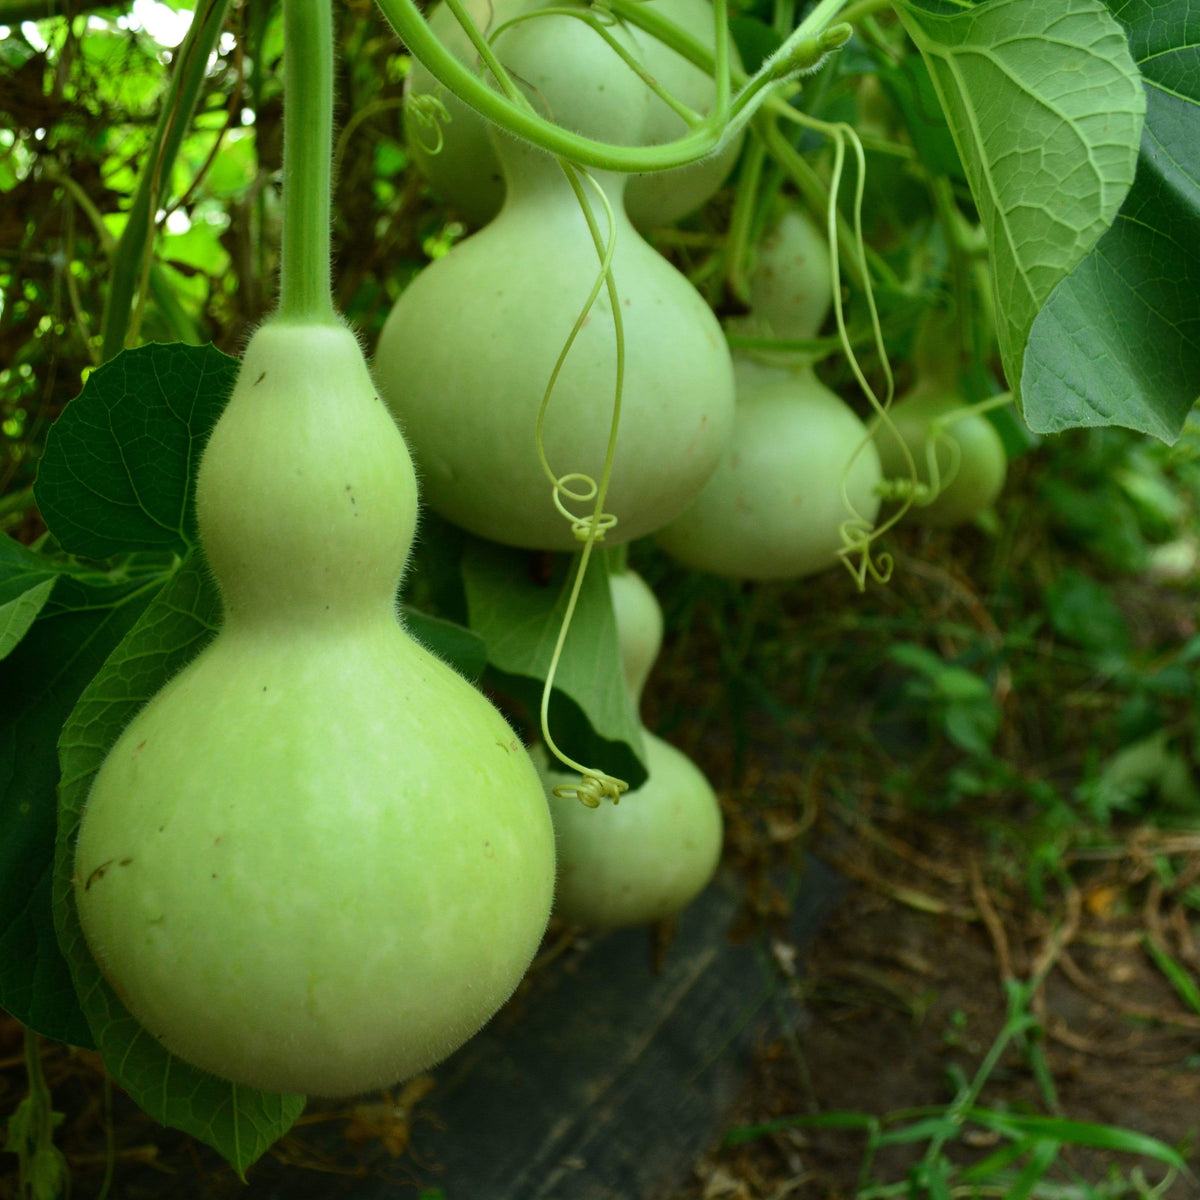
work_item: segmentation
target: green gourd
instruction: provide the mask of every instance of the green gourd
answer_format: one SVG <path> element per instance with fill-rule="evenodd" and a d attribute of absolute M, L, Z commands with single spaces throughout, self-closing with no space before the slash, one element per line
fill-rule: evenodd
<path fill-rule="evenodd" d="M 440 515 L 478 535 L 515 546 L 548 550 L 573 550 L 579 541 L 555 505 L 553 487 L 537 455 L 536 418 L 551 373 L 598 275 L 599 259 L 575 195 L 553 156 L 496 133 L 494 142 L 509 184 L 504 209 L 495 220 L 425 268 L 401 295 L 381 332 L 374 365 L 382 394 L 402 425 L 420 470 L 424 498 Z M 687 506 L 716 467 L 733 422 L 732 364 L 719 325 L 706 303 L 685 278 L 637 234 L 620 206 L 624 176 L 596 173 L 613 209 L 617 243 L 612 265 L 623 316 L 626 355 L 620 427 L 606 509 L 619 519 L 607 539 L 610 545 L 641 536 L 669 521 Z M 635 141 L 646 120 L 649 91 L 592 29 L 571 17 L 547 14 L 499 33 L 494 48 L 539 106 L 568 128 L 605 140 Z M 608 444 L 617 371 L 615 330 L 607 291 L 602 289 L 564 363 L 550 401 L 542 442 L 556 477 L 578 471 L 600 480 Z M 606 214 L 587 184 L 584 193 L 602 231 L 608 228 Z M 589 503 L 571 505 L 577 516 L 591 513 Z"/>
<path fill-rule="evenodd" d="M 846 497 L 864 522 L 874 522 L 880 503 L 876 490 L 881 478 L 879 456 L 858 416 L 816 376 L 812 364 L 780 351 L 734 354 L 737 400 L 733 435 L 722 461 L 694 503 L 679 517 L 654 535 L 657 545 L 682 565 L 725 577 L 764 581 L 802 577 L 834 566 L 844 543 L 842 527 L 851 516 Z M 761 242 L 750 282 L 751 314 L 736 327 L 755 334 L 783 340 L 810 340 L 817 334 L 831 303 L 831 268 L 827 246 L 808 216 L 789 208 Z"/>
<path fill-rule="evenodd" d="M 648 779 L 639 788 L 622 796 L 619 803 L 587 808 L 573 796 L 556 797 L 550 789 L 574 779 L 545 766 L 545 757 L 538 760 L 545 778 L 558 844 L 558 877 L 554 913 L 566 921 L 604 929 L 659 921 L 681 910 L 704 888 L 719 864 L 722 841 L 722 817 L 714 792 L 696 765 L 680 751 L 642 727 Z M 651 590 L 639 574 L 629 570 L 611 575 L 610 583 L 625 679 L 635 708 L 662 642 L 662 613 Z"/>
<path fill-rule="evenodd" d="M 724 458 L 696 501 L 678 518 L 655 534 L 655 542 L 679 564 L 724 577 L 762 581 L 799 578 L 833 567 L 843 545 L 842 526 L 851 516 L 843 498 L 843 480 L 850 502 L 865 521 L 873 522 L 879 510 L 880 459 L 859 417 L 806 366 L 788 371 L 736 355 L 737 404 L 734 431 Z"/>
<path fill-rule="evenodd" d="M 501 209 L 505 189 L 503 171 L 488 134 L 487 122 L 435 80 L 424 64 L 416 61 L 406 83 L 405 131 L 411 156 L 433 187 L 473 228 L 486 224 Z M 624 197 L 630 218 L 640 228 L 653 228 L 672 223 L 703 205 L 716 192 L 736 161 L 743 139 L 740 133 L 707 158 L 672 171 L 632 176 Z M 669 92 L 694 111 L 705 115 L 713 105 L 716 90 L 713 78 L 640 29 L 631 33 L 632 44 L 647 71 Z M 643 0 L 648 5 L 710 48 L 714 42 L 714 19 L 710 0 Z M 550 0 L 467 0 L 466 10 L 485 35 L 509 19 L 548 5 Z M 435 5 L 428 14 L 428 25 L 446 48 L 464 63 L 474 64 L 478 57 L 468 37 L 446 4 Z M 641 144 L 662 144 L 684 135 L 686 123 L 658 96 L 653 97 Z M 415 114 L 434 98 L 446 107 L 437 131 Z M 731 47 L 732 64 L 741 66 L 736 48 Z"/>
<path fill-rule="evenodd" d="M 88 794 L 75 853 L 75 899 L 86 940 L 109 983 L 135 1018 L 175 1056 L 224 1078 L 269 1091 L 345 1095 L 384 1087 L 435 1064 L 475 1032 L 513 991 L 537 948 L 550 909 L 554 871 L 553 833 L 538 774 L 506 721 L 478 692 L 408 635 L 397 617 L 397 590 L 413 536 L 418 502 L 413 467 L 403 440 L 378 396 L 355 337 L 343 326 L 273 320 L 250 340 L 231 398 L 204 452 L 196 486 L 200 539 L 224 601 L 224 623 L 212 643 L 138 712 L 109 753 Z"/>
<path fill-rule="evenodd" d="M 936 459 L 940 489 L 932 502 L 912 505 L 905 518 L 935 528 L 947 528 L 970 522 L 991 507 L 1002 492 L 1007 473 L 1007 455 L 1000 434 L 982 413 L 970 412 L 944 425 L 942 420 L 966 406 L 957 387 L 948 387 L 938 378 L 919 380 L 912 390 L 889 409 L 890 427 L 878 421 L 873 431 L 886 479 L 910 479 L 910 468 L 900 443 L 906 445 L 911 453 L 919 481 L 929 486 L 934 483 L 928 462 L 931 450 Z"/>

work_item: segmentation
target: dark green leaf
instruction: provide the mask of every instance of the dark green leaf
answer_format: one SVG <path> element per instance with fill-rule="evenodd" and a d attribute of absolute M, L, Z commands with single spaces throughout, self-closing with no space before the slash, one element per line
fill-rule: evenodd
<path fill-rule="evenodd" d="M 729 31 L 746 71 L 750 73 L 757 71 L 764 61 L 782 45 L 782 37 L 764 21 L 743 15 L 731 17 L 728 22 Z"/>
<path fill-rule="evenodd" d="M 897 64 L 884 64 L 877 71 L 878 78 L 902 116 L 923 165 L 932 172 L 965 182 L 962 164 L 926 64 L 921 57 L 909 55 Z"/>
<path fill-rule="evenodd" d="M 0 659 L 5 658 L 21 640 L 36 619 L 52 592 L 58 572 L 45 559 L 5 535 L 0 534 Z"/>
<path fill-rule="evenodd" d="M 50 529 L 66 552 L 98 560 L 133 550 L 162 549 L 184 555 L 196 539 L 191 499 L 200 452 L 230 393 L 239 362 L 210 346 L 152 345 L 124 352 L 91 374 L 79 396 L 71 402 L 50 431 L 35 487 L 36 501 Z"/>
<path fill-rule="evenodd" d="M 55 925 L 91 1031 L 114 1078 L 144 1110 L 161 1123 L 183 1130 L 216 1148 L 241 1173 L 290 1127 L 303 1108 L 304 1098 L 263 1093 L 218 1079 L 173 1057 L 130 1016 L 103 979 L 85 943 L 75 907 L 72 880 L 74 843 L 85 798 L 106 754 L 132 716 L 211 639 L 218 619 L 219 601 L 208 570 L 194 558 L 189 558 L 125 637 L 84 692 L 64 728 L 60 742 L 62 769 L 59 828 L 53 880 Z"/>
<path fill-rule="evenodd" d="M 1131 641 L 1128 623 L 1106 587 L 1097 581 L 1075 570 L 1064 570 L 1046 589 L 1044 595 L 1047 614 L 1054 629 L 1061 636 L 1078 645 L 1102 655 L 1121 656 L 1128 651 Z"/>
<path fill-rule="evenodd" d="M 1112 227 L 1074 271 L 1056 287 L 1032 326 L 1021 383 L 1027 421 L 1038 432 L 1054 432 L 1070 426 L 1118 424 L 1174 442 L 1200 393 L 1200 127 L 1200 10 L 1189 0 L 1111 0 L 1114 13 L 1123 24 L 1145 84 L 1147 110 L 1135 183 Z"/>
<path fill-rule="evenodd" d="M 645 781 L 639 721 L 624 683 L 605 561 L 598 553 L 591 558 L 556 674 L 548 717 L 552 738 L 572 758 L 626 780 L 632 790 Z M 536 555 L 470 538 L 463 552 L 462 569 L 470 626 L 485 642 L 490 668 L 484 679 L 525 707 L 527 716 L 536 724 L 543 689 L 568 599 L 566 583 L 574 559 L 556 554 L 548 579 L 538 580 L 531 574 Z"/>
<path fill-rule="evenodd" d="M 111 582 L 99 577 L 87 583 L 65 575 L 23 640 L 0 666 L 0 1005 L 34 1030 L 66 1043 L 89 1046 L 93 1043 L 56 938 L 52 919 L 51 894 L 59 771 L 57 744 L 60 729 L 89 681 L 141 614 L 158 585 L 153 581 L 120 578 Z"/>
<path fill-rule="evenodd" d="M 985 1109 L 972 1109 L 966 1114 L 969 1120 L 988 1128 L 996 1127 L 998 1118 L 1007 1127 L 1015 1129 L 1028 1136 L 1153 1158 L 1181 1171 L 1188 1170 L 1185 1160 L 1173 1149 L 1157 1139 L 1128 1129 L 1107 1125 L 1055 1117 L 1027 1116 L 1012 1114 L 995 1114 Z"/>
<path fill-rule="evenodd" d="M 445 619 L 433 616 L 416 609 L 408 608 L 404 612 L 404 623 L 408 631 L 427 649 L 437 655 L 470 681 L 477 682 L 487 665 L 487 649 L 481 637 L 472 630 Z"/>

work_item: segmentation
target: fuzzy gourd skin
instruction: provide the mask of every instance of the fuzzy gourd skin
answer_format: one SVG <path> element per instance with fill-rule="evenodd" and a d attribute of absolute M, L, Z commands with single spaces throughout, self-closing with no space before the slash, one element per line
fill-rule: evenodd
<path fill-rule="evenodd" d="M 545 779 L 558 845 L 558 876 L 554 912 L 564 921 L 604 929 L 661 921 L 684 908 L 708 883 L 720 860 L 723 830 L 721 813 L 713 790 L 696 765 L 676 748 L 642 728 L 648 778 L 639 789 L 625 794 L 616 806 L 606 802 L 591 810 L 572 796 L 555 797 L 550 789 L 574 779 L 548 767 L 546 755 L 534 756 Z M 645 581 L 633 571 L 611 575 L 610 579 L 626 683 L 636 707 L 661 643 L 662 619 L 658 603 Z"/>
<path fill-rule="evenodd" d="M 969 413 L 945 428 L 944 435 L 957 443 L 959 454 L 958 470 L 951 476 L 956 458 L 948 445 L 938 443 L 935 453 L 944 486 L 932 503 L 910 507 L 904 519 L 936 528 L 947 528 L 970 522 L 991 507 L 1002 492 L 1007 472 L 1007 456 L 1002 439 L 993 425 L 980 413 Z M 874 432 L 885 479 L 909 479 L 910 469 L 899 442 L 906 444 L 914 459 L 918 479 L 925 484 L 931 483 L 927 455 L 932 421 L 965 406 L 960 393 L 935 381 L 920 383 L 889 410 L 892 428 L 878 422 Z"/>
<path fill-rule="evenodd" d="M 574 550 L 579 542 L 553 502 L 552 487 L 536 454 L 536 415 L 554 365 L 598 273 L 598 256 L 575 197 L 554 159 L 531 147 L 497 135 L 494 140 L 509 183 L 504 210 L 492 223 L 425 268 L 401 295 L 381 334 L 374 364 L 382 393 L 403 427 L 421 472 L 424 500 L 444 517 L 478 535 L 510 545 L 543 550 Z M 620 204 L 623 176 L 596 174 L 614 208 L 617 243 L 613 268 L 624 320 L 626 363 L 619 436 L 606 508 L 620 522 L 606 537 L 610 545 L 642 536 L 670 520 L 687 506 L 716 467 L 733 422 L 732 364 L 719 325 L 697 290 L 634 231 Z M 569 17 L 547 16 L 517 25 L 498 35 L 495 50 L 536 101 L 564 125 L 605 140 L 630 140 L 646 119 L 649 92 L 590 28 Z M 602 290 L 559 375 L 544 427 L 544 447 L 554 473 L 581 472 L 600 480 L 609 435 L 616 375 L 616 343 L 608 295 Z M 608 229 L 604 210 L 584 186 L 601 230 Z M 590 503 L 570 504 L 577 516 L 591 513 Z"/>
<path fill-rule="evenodd" d="M 414 62 L 406 86 L 405 130 L 411 155 L 434 189 L 473 227 L 483 226 L 499 212 L 506 192 L 502 169 L 487 132 L 487 122 L 441 85 L 420 62 Z M 735 162 L 744 139 L 739 135 L 706 159 L 674 170 L 630 177 L 625 203 L 631 220 L 641 229 L 667 225 L 698 209 L 718 190 Z M 661 85 L 696 112 L 708 113 L 716 95 L 712 78 L 642 30 L 631 34 L 644 67 Z M 710 0 L 645 0 L 652 7 L 711 48 L 714 31 L 713 12 Z M 550 0 L 467 0 L 466 9 L 485 35 L 504 21 L 546 5 Z M 443 3 L 433 7 L 427 18 L 430 29 L 461 62 L 473 64 L 477 53 L 452 13 Z M 661 144 L 685 135 L 686 124 L 665 102 L 654 96 L 641 144 Z M 441 143 L 435 154 L 439 136 L 412 115 L 413 101 L 426 96 L 437 97 L 445 106 L 447 118 L 440 126 Z M 731 62 L 740 67 L 737 51 L 731 46 Z M 627 135 L 615 139 L 629 145 Z"/>
<path fill-rule="evenodd" d="M 858 416 L 808 368 L 788 372 L 739 357 L 734 359 L 738 393 L 734 430 L 726 455 L 698 498 L 686 512 L 654 536 L 657 544 L 679 564 L 720 576 L 760 581 L 798 578 L 833 567 L 843 543 L 840 528 L 850 515 L 842 496 L 843 475 L 849 499 L 866 522 L 875 520 L 880 504 L 876 490 L 881 478 L 879 456 Z"/>
<path fill-rule="evenodd" d="M 403 441 L 375 391 L 353 334 L 340 327 L 268 324 L 251 339 L 235 390 L 203 456 L 197 487 L 198 527 L 225 604 L 225 623 L 210 645 L 139 712 L 110 751 L 89 793 L 76 845 L 75 898 L 86 939 L 106 978 L 134 1017 L 174 1055 L 224 1078 L 270 1091 L 345 1095 L 381 1088 L 435 1064 L 475 1032 L 511 993 L 537 948 L 550 908 L 554 869 L 552 828 L 537 773 L 504 719 L 468 684 L 409 637 L 396 618 L 395 597 L 416 520 L 416 479 Z"/>
<path fill-rule="evenodd" d="M 729 578 L 763 581 L 799 578 L 834 566 L 844 542 L 840 529 L 851 515 L 843 498 L 843 479 L 849 500 L 862 520 L 873 523 L 881 504 L 875 490 L 881 479 L 879 456 L 858 416 L 817 377 L 810 363 L 795 364 L 795 354 L 763 350 L 734 356 L 737 399 L 733 435 L 719 466 L 691 507 L 654 536 L 660 547 L 681 565 Z M 786 208 L 760 243 L 749 285 L 752 312 L 735 326 L 753 334 L 786 341 L 815 338 L 831 306 L 832 271 L 828 247 L 812 220 L 799 209 Z"/>

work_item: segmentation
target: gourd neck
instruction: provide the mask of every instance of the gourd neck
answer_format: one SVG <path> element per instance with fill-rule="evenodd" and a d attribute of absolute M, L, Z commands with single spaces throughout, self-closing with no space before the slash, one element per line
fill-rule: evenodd
<path fill-rule="evenodd" d="M 547 203 L 551 200 L 577 204 L 575 193 L 558 159 L 536 148 L 492 131 L 491 135 L 505 178 L 507 204 Z M 628 176 L 619 173 L 593 171 L 580 176 L 589 205 L 601 223 L 601 229 L 605 227 L 603 207 L 596 193 L 596 186 L 602 190 L 615 214 L 624 214 L 624 197 Z"/>

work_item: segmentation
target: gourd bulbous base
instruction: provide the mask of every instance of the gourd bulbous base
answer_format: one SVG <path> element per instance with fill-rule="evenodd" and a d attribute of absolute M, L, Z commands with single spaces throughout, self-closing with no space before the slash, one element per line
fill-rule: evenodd
<path fill-rule="evenodd" d="M 932 503 L 910 507 L 904 519 L 935 528 L 949 528 L 972 521 L 993 505 L 1004 488 L 1007 472 L 1007 454 L 998 431 L 983 414 L 974 411 L 949 424 L 933 446 L 942 488 Z M 928 456 L 934 421 L 964 407 L 965 402 L 960 392 L 935 380 L 919 382 L 909 394 L 896 402 L 889 411 L 891 426 L 876 420 L 873 429 L 885 479 L 909 479 L 911 470 L 900 444 L 907 445 L 914 461 L 918 481 L 931 484 Z"/>
<path fill-rule="evenodd" d="M 679 912 L 697 896 L 715 873 L 722 852 L 723 824 L 719 806 L 710 784 L 692 761 L 674 747 L 643 728 L 642 734 L 648 777 L 643 786 L 622 796 L 618 805 L 605 802 L 595 809 L 587 808 L 574 797 L 556 798 L 549 789 L 575 780 L 564 774 L 547 770 L 543 773 L 557 840 L 558 875 L 553 912 L 563 920 L 598 928 L 611 928 L 655 922 Z"/>
<path fill-rule="evenodd" d="M 269 1091 L 343 1096 L 389 1085 L 435 1064 L 473 1034 L 508 997 L 533 957 L 549 915 L 554 875 L 554 845 L 546 801 L 531 761 L 505 721 L 477 691 L 411 639 L 389 615 L 292 637 L 264 636 L 260 628 L 229 627 L 138 714 L 111 751 L 91 789 L 76 845 L 75 896 L 84 934 L 103 972 L 132 1015 L 170 1052 L 218 1076 Z"/>
<path fill-rule="evenodd" d="M 679 564 L 720 576 L 761 581 L 797 578 L 832 567 L 842 546 L 841 526 L 852 515 L 844 503 L 842 485 L 860 517 L 873 522 L 881 503 L 876 492 L 881 476 L 879 457 L 857 415 L 809 370 L 786 371 L 737 358 L 738 393 L 734 429 L 726 454 L 696 502 L 680 517 L 655 535 L 657 544 Z"/>
<path fill-rule="evenodd" d="M 423 499 L 442 516 L 480 536 L 518 547 L 566 551 L 579 546 L 570 526 L 553 504 L 553 489 L 536 452 L 536 419 L 546 384 L 598 272 L 597 251 L 566 180 L 552 193 L 543 178 L 531 204 L 512 194 L 499 218 L 426 268 L 399 298 L 382 332 L 374 365 L 380 388 L 404 429 L 421 472 Z M 626 360 L 620 424 L 606 509 L 619 519 L 606 539 L 610 545 L 640 537 L 669 521 L 688 505 L 716 467 L 733 423 L 733 379 L 728 351 L 717 320 L 695 289 L 642 239 L 619 211 L 613 268 L 624 322 Z M 616 379 L 615 331 L 607 294 L 602 292 L 570 350 L 549 402 L 543 437 L 548 463 L 557 476 L 580 471 L 600 481 L 609 437 Z M 589 503 L 567 505 L 579 516 L 590 513 Z"/>

